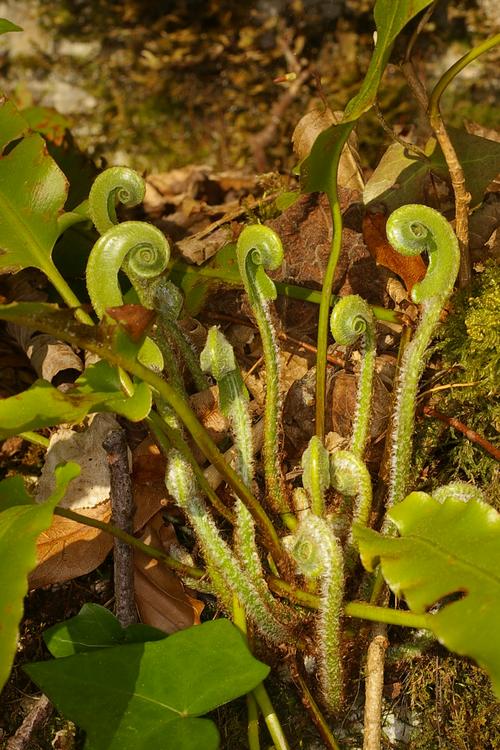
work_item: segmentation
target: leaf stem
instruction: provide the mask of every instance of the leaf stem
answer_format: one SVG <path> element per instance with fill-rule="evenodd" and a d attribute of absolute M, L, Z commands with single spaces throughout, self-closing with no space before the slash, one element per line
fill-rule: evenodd
<path fill-rule="evenodd" d="M 441 77 L 433 89 L 429 99 L 428 115 L 431 119 L 439 115 L 439 107 L 441 97 L 448 86 L 459 73 L 469 64 L 477 59 L 480 55 L 496 46 L 500 43 L 500 32 L 474 47 L 451 66 Z"/>
<path fill-rule="evenodd" d="M 135 538 L 134 536 L 111 524 L 76 512 L 68 508 L 57 506 L 54 511 L 55 515 L 63 517 L 78 523 L 96 528 L 117 538 L 123 541 L 152 558 L 160 560 L 169 568 L 185 576 L 191 577 L 195 579 L 200 579 L 205 575 L 204 571 L 198 568 L 184 564 L 168 555 L 164 552 L 156 548 L 146 544 Z"/>
<path fill-rule="evenodd" d="M 235 271 L 219 269 L 201 266 L 192 266 L 179 260 L 175 260 L 169 264 L 171 276 L 176 282 L 180 283 L 183 275 L 195 275 L 208 278 L 213 278 L 232 285 L 242 287 L 242 281 L 240 275 Z M 319 305 L 321 301 L 321 291 L 282 282 L 274 281 L 277 292 L 281 295 Z M 376 319 L 401 325 L 401 317 L 399 313 L 393 310 L 388 310 L 381 306 L 372 305 L 371 308 Z M 337 303 L 339 298 L 332 294 L 328 305 L 332 307 Z"/>
<path fill-rule="evenodd" d="M 333 222 L 333 234 L 331 250 L 324 278 L 321 296 L 318 325 L 316 371 L 316 434 L 320 440 L 324 441 L 325 431 L 326 373 L 330 302 L 332 295 L 333 284 L 335 271 L 340 252 L 342 240 L 342 216 L 336 188 L 331 200 L 331 207 Z"/>

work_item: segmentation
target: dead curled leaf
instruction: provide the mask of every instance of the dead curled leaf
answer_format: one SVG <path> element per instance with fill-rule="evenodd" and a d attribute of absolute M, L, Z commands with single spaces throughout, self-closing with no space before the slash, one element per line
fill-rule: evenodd
<path fill-rule="evenodd" d="M 375 213 L 367 212 L 363 219 L 363 238 L 367 248 L 377 264 L 389 269 L 403 280 L 409 293 L 416 282 L 423 280 L 426 272 L 426 265 L 420 256 L 403 256 L 394 249 L 387 240 L 386 231 L 386 216 L 382 213 Z"/>
<path fill-rule="evenodd" d="M 37 544 L 37 566 L 31 573 L 29 577 L 29 588 L 32 589 L 56 583 L 60 583 L 90 572 L 103 562 L 113 545 L 112 537 L 95 528 L 80 524 L 65 518 L 54 516 L 51 526 L 39 536 Z M 93 508 L 81 509 L 82 515 L 105 522 L 109 522 L 111 515 L 110 503 L 106 502 Z"/>
<path fill-rule="evenodd" d="M 169 634 L 196 624 L 200 624 L 200 615 L 204 607 L 203 603 L 187 594 L 178 577 L 158 561 L 135 549 L 134 554 L 135 569 L 134 574 L 136 605 L 142 622 L 158 628 Z M 145 543 L 169 552 L 172 545 L 179 545 L 172 524 L 165 525 L 160 514 L 157 514 L 146 527 L 141 539 Z"/>

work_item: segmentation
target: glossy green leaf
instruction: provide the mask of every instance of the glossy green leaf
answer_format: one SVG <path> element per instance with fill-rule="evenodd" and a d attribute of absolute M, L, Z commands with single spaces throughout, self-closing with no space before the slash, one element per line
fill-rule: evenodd
<path fill-rule="evenodd" d="M 317 137 L 310 154 L 304 161 L 301 168 L 301 181 L 304 192 L 324 192 L 328 195 L 331 203 L 336 200 L 336 188 L 338 165 L 342 150 L 358 118 L 372 106 L 396 37 L 408 22 L 422 10 L 430 4 L 432 0 L 377 0 L 374 10 L 374 14 L 377 31 L 377 42 L 364 81 L 357 95 L 350 100 L 346 107 L 342 124 L 330 126 Z"/>
<path fill-rule="evenodd" d="M 16 650 L 17 633 L 23 610 L 23 600 L 28 590 L 27 576 L 36 564 L 36 542 L 40 533 L 50 526 L 54 507 L 62 498 L 70 481 L 79 474 L 80 468 L 75 464 L 69 464 L 56 468 L 56 488 L 47 501 L 42 504 L 35 504 L 25 489 L 21 477 L 13 477 L 0 482 L 0 558 L 2 562 L 2 583 L 0 587 L 0 690 L 7 680 Z"/>
<path fill-rule="evenodd" d="M 62 213 L 67 194 L 66 178 L 48 153 L 43 138 L 37 134 L 30 134 L 22 138 L 0 161 L 0 269 L 17 270 L 27 267 L 35 267 L 45 272 L 50 279 L 54 274 L 54 267 L 51 258 L 52 249 L 59 234 L 58 215 Z M 24 121 L 7 100 L 0 103 L 0 132 L 3 148 L 26 131 Z M 9 116 L 13 116 L 17 132 L 1 126 Z"/>
<path fill-rule="evenodd" d="M 4 18 L 0 18 L 0 35 L 11 32 L 19 32 L 24 30 L 14 23 Z"/>
<path fill-rule="evenodd" d="M 132 421 L 139 421 L 145 418 L 151 409 L 151 392 L 146 383 L 137 383 L 132 397 L 125 396 L 121 391 L 118 376 L 106 362 L 100 362 L 88 368 L 75 384 L 76 388 L 64 394 L 45 380 L 38 380 L 28 389 L 21 393 L 0 401 L 0 437 L 4 438 L 24 432 L 63 423 L 79 423 L 88 413 L 99 412 L 111 412 L 124 416 Z"/>
<path fill-rule="evenodd" d="M 430 139 L 426 147 L 428 160 L 421 159 L 411 154 L 399 143 L 392 144 L 386 151 L 365 187 L 363 195 L 365 203 L 375 201 L 384 203 L 390 213 L 401 205 L 423 201 L 424 195 L 424 181 L 431 172 L 444 179 L 449 179 L 447 164 L 440 148 L 434 139 Z M 471 194 L 471 205 L 476 206 L 482 201 L 487 186 L 497 175 L 500 170 L 500 143 L 470 134 L 465 131 L 449 127 L 448 131 L 454 147 L 463 169 L 467 188 Z"/>
<path fill-rule="evenodd" d="M 29 665 L 25 669 L 38 686 L 46 693 L 62 713 L 87 732 L 85 750 L 206 750 L 214 750 L 219 747 L 218 731 L 212 722 L 198 717 L 231 700 L 250 691 L 268 675 L 270 669 L 252 656 L 237 628 L 227 620 L 217 620 L 184 630 L 158 641 L 107 648 Z"/>
<path fill-rule="evenodd" d="M 440 641 L 450 650 L 474 658 L 490 675 L 495 691 L 500 695 L 500 516 L 490 505 L 477 500 L 463 501 L 449 497 L 442 504 L 423 492 L 413 493 L 388 513 L 401 534 L 400 538 L 385 536 L 357 525 L 354 535 L 359 545 L 362 562 L 371 571 L 379 558 L 384 577 L 391 588 L 399 596 L 404 596 L 412 611 L 422 613 L 443 600 L 436 614 L 429 618 L 429 625 Z M 461 597 L 450 602 L 445 598 L 456 593 Z"/>
<path fill-rule="evenodd" d="M 161 640 L 166 637 L 165 632 L 153 627 L 142 624 L 136 624 L 123 628 L 115 616 L 106 608 L 96 604 L 88 603 L 83 606 L 78 615 L 54 626 L 44 632 L 44 640 L 49 650 L 53 656 L 58 658 L 70 656 L 79 653 L 93 651 L 97 649 L 111 647 L 126 643 L 143 643 L 147 641 Z"/>
<path fill-rule="evenodd" d="M 353 120 L 357 119 L 372 106 L 394 43 L 398 35 L 411 19 L 424 9 L 431 4 L 432 0 L 384 0 L 377 0 L 374 7 L 374 16 L 377 34 L 375 48 L 363 83 L 359 91 L 349 102 L 345 111 L 345 120 Z"/>

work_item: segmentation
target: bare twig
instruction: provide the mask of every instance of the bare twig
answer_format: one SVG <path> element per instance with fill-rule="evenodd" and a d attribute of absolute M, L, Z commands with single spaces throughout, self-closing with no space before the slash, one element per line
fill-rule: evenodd
<path fill-rule="evenodd" d="M 428 161 L 428 157 L 423 150 L 416 145 L 407 141 L 398 134 L 389 124 L 386 120 L 377 102 L 374 102 L 373 107 L 375 113 L 383 129 L 391 138 L 393 140 L 397 142 L 401 145 L 408 151 L 414 154 L 418 158 L 422 160 Z"/>
<path fill-rule="evenodd" d="M 54 709 L 46 695 L 42 694 L 33 706 L 18 729 L 13 736 L 8 739 L 6 746 L 6 750 L 30 750 L 34 745 L 34 735 L 48 720 L 52 714 Z"/>
<path fill-rule="evenodd" d="M 424 414 L 429 417 L 435 418 L 452 427 L 463 434 L 472 442 L 478 445 L 482 448 L 497 460 L 500 460 L 500 450 L 489 441 L 460 421 L 456 418 L 450 417 L 427 405 L 423 410 Z"/>
<path fill-rule="evenodd" d="M 108 455 L 108 459 L 110 470 L 110 492 L 112 511 L 112 523 L 116 526 L 129 534 L 133 534 L 133 526 L 134 506 L 128 459 L 128 452 L 125 431 L 121 429 L 111 430 L 103 442 L 103 446 Z M 114 538 L 114 571 L 115 613 L 122 627 L 126 627 L 131 624 L 137 622 L 134 594 L 133 548 L 120 539 Z"/>
<path fill-rule="evenodd" d="M 253 158 L 257 169 L 261 172 L 268 170 L 268 159 L 264 150 L 274 142 L 285 112 L 298 95 L 303 85 L 311 75 L 309 68 L 303 69 L 290 47 L 286 32 L 277 41 L 282 51 L 288 67 L 295 77 L 286 90 L 281 93 L 271 108 L 268 124 L 260 131 L 249 138 Z"/>
<path fill-rule="evenodd" d="M 363 745 L 363 750 L 380 750 L 382 722 L 382 695 L 383 689 L 385 653 L 389 644 L 386 635 L 386 626 L 381 623 L 377 623 L 372 630 L 372 639 L 368 647 L 365 678 L 364 738 Z"/>

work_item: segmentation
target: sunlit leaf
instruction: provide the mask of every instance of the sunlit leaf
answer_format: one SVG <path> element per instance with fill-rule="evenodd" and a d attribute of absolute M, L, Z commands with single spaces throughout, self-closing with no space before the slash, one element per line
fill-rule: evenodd
<path fill-rule="evenodd" d="M 62 423 L 78 423 L 89 413 L 105 411 L 119 414 L 133 421 L 140 421 L 146 417 L 151 407 L 151 391 L 145 383 L 137 383 L 133 396 L 129 397 L 122 393 L 117 373 L 105 362 L 100 362 L 88 368 L 75 384 L 75 388 L 65 394 L 44 380 L 37 380 L 30 388 L 19 394 L 0 401 L 0 437 L 4 438 L 24 432 Z"/>
<path fill-rule="evenodd" d="M 2 584 L 0 588 L 0 690 L 8 677 L 16 649 L 17 633 L 23 610 L 23 600 L 28 590 L 27 575 L 36 566 L 36 541 L 40 533 L 50 525 L 54 507 L 62 498 L 70 481 L 79 474 L 79 467 L 75 464 L 67 464 L 56 469 L 56 489 L 44 504 L 35 504 L 26 491 L 21 477 L 13 477 L 0 482 L 0 558 L 2 562 Z"/>
<path fill-rule="evenodd" d="M 43 138 L 37 134 L 29 134 L 22 138 L 0 161 L 0 269 L 17 270 L 28 267 L 35 267 L 45 272 L 50 279 L 54 274 L 54 267 L 51 258 L 52 249 L 59 234 L 58 217 L 62 213 L 67 194 L 67 182 L 64 175 L 48 153 Z M 0 144 L 3 150 L 11 141 L 25 134 L 28 126 L 11 103 L 3 99 L 0 103 Z"/>
<path fill-rule="evenodd" d="M 357 526 L 354 532 L 363 563 L 371 571 L 379 558 L 384 577 L 391 588 L 399 596 L 404 596 L 411 610 L 417 613 L 423 613 L 436 604 L 440 605 L 436 614 L 429 618 L 429 624 L 440 641 L 452 651 L 474 658 L 489 674 L 496 692 L 500 696 L 500 515 L 489 504 L 476 500 L 463 501 L 449 497 L 442 503 L 421 492 L 412 494 L 390 511 L 389 516 L 401 534 L 400 538 L 384 536 L 372 530 Z"/>
<path fill-rule="evenodd" d="M 19 32 L 24 30 L 14 23 L 4 18 L 0 18 L 0 35 L 11 32 Z"/>
<path fill-rule="evenodd" d="M 317 138 L 308 157 L 303 163 L 301 171 L 301 179 L 304 192 L 322 191 L 328 195 L 331 203 L 336 200 L 337 171 L 342 149 L 358 118 L 372 106 L 396 37 L 408 22 L 422 10 L 430 4 L 431 0 L 377 0 L 374 10 L 377 33 L 377 40 L 370 64 L 358 94 L 349 101 L 345 110 L 343 123 L 336 125 L 332 125 L 321 133 Z"/>
<path fill-rule="evenodd" d="M 38 686 L 46 693 L 62 713 L 86 731 L 86 750 L 176 750 L 216 750 L 219 746 L 218 731 L 211 720 L 197 718 L 231 700 L 250 691 L 267 676 L 270 669 L 252 656 L 238 630 L 228 620 L 217 620 L 181 631 L 160 641 L 133 644 L 88 651 L 64 658 L 29 665 L 25 669 Z"/>
<path fill-rule="evenodd" d="M 443 179 L 449 180 L 448 168 L 442 152 L 433 137 L 426 146 L 427 160 L 413 155 L 401 143 L 394 143 L 387 149 L 366 185 L 363 194 L 365 204 L 372 202 L 384 203 L 389 212 L 406 203 L 422 202 L 424 195 L 424 182 L 432 172 Z M 477 206 L 482 200 L 487 186 L 497 175 L 500 170 L 500 143 L 471 134 L 466 131 L 449 127 L 448 132 L 464 172 L 466 186 L 471 195 L 471 207 Z"/>

